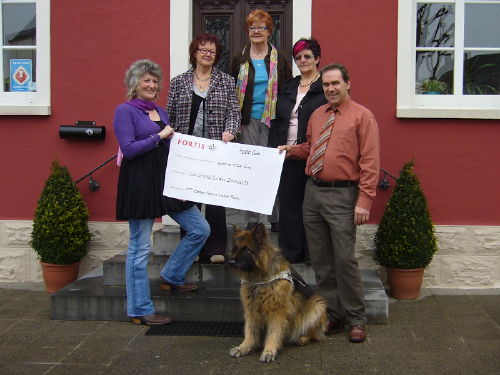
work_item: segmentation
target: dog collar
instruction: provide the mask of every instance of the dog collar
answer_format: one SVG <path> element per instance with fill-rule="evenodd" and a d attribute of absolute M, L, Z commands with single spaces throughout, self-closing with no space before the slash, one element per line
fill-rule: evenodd
<path fill-rule="evenodd" d="M 264 282 L 261 282 L 251 283 L 255 286 L 268 284 L 276 280 L 280 280 L 281 279 L 289 281 L 293 286 L 293 280 L 290 269 L 287 269 L 278 274 L 274 276 L 269 280 Z M 242 280 L 241 283 L 243 285 L 249 283 L 246 281 Z"/>

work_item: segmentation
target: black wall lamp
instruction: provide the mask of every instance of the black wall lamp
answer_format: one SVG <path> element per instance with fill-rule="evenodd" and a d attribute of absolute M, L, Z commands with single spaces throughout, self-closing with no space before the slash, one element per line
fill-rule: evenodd
<path fill-rule="evenodd" d="M 384 172 L 384 176 L 382 180 L 379 182 L 378 187 L 382 190 L 388 190 L 390 187 L 390 183 L 387 177 L 388 176 L 392 177 L 395 181 L 398 179 L 385 170 L 381 168 L 380 167 L 380 171 Z"/>
<path fill-rule="evenodd" d="M 78 138 L 97 139 L 101 140 L 105 139 L 106 133 L 106 128 L 103 126 L 96 126 L 96 121 L 75 121 L 75 125 L 60 125 L 59 130 L 59 134 L 60 138 Z"/>
<path fill-rule="evenodd" d="M 89 189 L 91 192 L 95 192 L 95 191 L 99 190 L 100 186 L 100 183 L 92 178 L 92 175 L 90 175 L 89 184 Z"/>

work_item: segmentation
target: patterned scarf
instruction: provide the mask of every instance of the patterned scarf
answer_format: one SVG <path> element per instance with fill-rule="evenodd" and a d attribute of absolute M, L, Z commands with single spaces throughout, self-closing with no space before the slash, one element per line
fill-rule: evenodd
<path fill-rule="evenodd" d="M 271 120 L 275 118 L 278 87 L 278 53 L 276 48 L 271 43 L 270 65 L 270 69 L 265 101 L 264 111 L 261 119 L 269 128 L 270 126 Z M 247 60 L 245 63 L 240 65 L 237 83 L 237 94 L 240 106 L 240 111 L 243 106 L 244 99 L 247 87 L 250 62 Z M 245 50 L 244 48 L 242 54 L 244 54 Z"/>

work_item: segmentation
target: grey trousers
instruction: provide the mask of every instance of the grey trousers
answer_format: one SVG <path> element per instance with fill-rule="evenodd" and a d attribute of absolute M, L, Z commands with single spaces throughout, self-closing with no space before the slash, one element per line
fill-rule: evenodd
<path fill-rule="evenodd" d="M 240 136 L 240 143 L 245 144 L 254 145 L 267 147 L 268 143 L 269 127 L 258 119 L 253 119 L 253 117 L 248 125 L 242 125 L 240 128 L 241 135 Z M 277 223 L 279 220 L 279 204 L 278 197 L 276 196 L 271 215 L 268 215 L 268 219 L 269 223 Z M 248 223 L 260 222 L 260 214 L 256 212 L 246 211 L 245 216 Z"/>
<path fill-rule="evenodd" d="M 326 299 L 333 316 L 338 319 L 344 319 L 347 324 L 356 325 L 366 325 L 366 320 L 364 299 L 360 276 L 354 250 L 355 246 L 356 228 L 353 222 L 354 216 L 354 209 L 358 196 L 358 186 L 353 186 L 342 188 L 315 186 L 309 178 L 306 184 L 303 209 L 305 231 L 309 249 L 311 264 L 316 274 L 318 293 Z"/>

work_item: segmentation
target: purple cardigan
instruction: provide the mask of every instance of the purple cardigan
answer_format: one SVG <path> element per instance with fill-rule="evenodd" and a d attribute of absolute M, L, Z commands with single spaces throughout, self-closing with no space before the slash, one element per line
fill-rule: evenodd
<path fill-rule="evenodd" d="M 122 103 L 116 109 L 113 124 L 115 134 L 124 157 L 127 159 L 132 159 L 142 155 L 154 149 L 160 141 L 164 143 L 168 147 L 170 141 L 166 139 L 161 140 L 158 134 L 161 127 L 151 120 L 146 112 L 130 105 L 126 103 Z M 166 125 L 170 124 L 169 116 L 164 109 L 155 105 L 157 111 L 162 122 Z"/>

